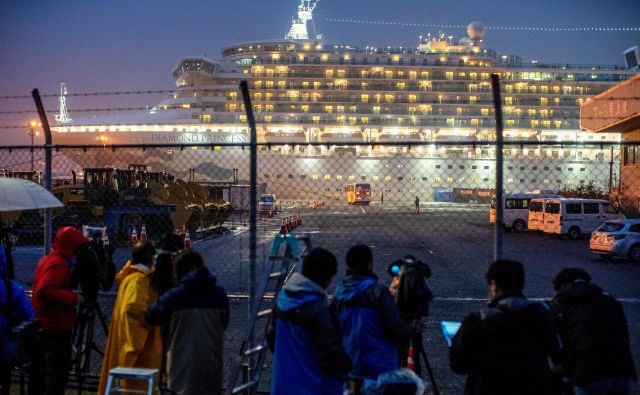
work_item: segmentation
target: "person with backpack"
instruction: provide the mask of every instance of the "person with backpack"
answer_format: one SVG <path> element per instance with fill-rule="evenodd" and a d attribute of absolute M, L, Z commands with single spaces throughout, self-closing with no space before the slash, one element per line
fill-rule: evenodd
<path fill-rule="evenodd" d="M 34 320 L 35 314 L 30 301 L 27 297 L 23 288 L 16 282 L 7 278 L 6 266 L 6 258 L 3 245 L 0 243 L 0 395 L 9 395 L 11 384 L 11 370 L 15 365 L 19 358 L 20 350 L 20 345 L 11 330 L 23 323 Z"/>
<path fill-rule="evenodd" d="M 351 370 L 352 364 L 342 345 L 342 338 L 337 321 L 330 311 L 327 304 L 326 290 L 337 271 L 337 260 L 331 252 L 321 248 L 315 248 L 305 257 L 301 273 L 294 272 L 275 299 L 274 320 L 268 332 L 269 345 L 274 354 L 272 371 L 271 394 L 276 395 L 302 394 L 309 395 L 342 395 L 344 376 Z"/>
<path fill-rule="evenodd" d="M 585 270 L 578 268 L 566 268 L 559 272 L 553 280 L 553 284 L 556 294 L 551 304 L 557 320 L 564 346 L 563 360 L 564 374 L 569 378 L 575 395 L 594 395 L 598 394 L 619 395 L 631 395 L 636 388 L 637 375 L 630 349 L 629 329 L 622 304 L 591 281 L 591 277 Z"/>
<path fill-rule="evenodd" d="M 525 278 L 523 265 L 516 261 L 501 259 L 491 263 L 486 275 L 490 299 L 489 306 L 467 316 L 452 341 L 450 352 L 450 367 L 455 373 L 467 375 L 464 394 L 475 395 L 510 395 L 514 394 L 527 395 L 542 395 L 554 393 L 553 380 L 549 361 L 550 357 L 556 364 L 560 362 L 561 350 L 548 306 L 528 300 L 523 293 Z"/>

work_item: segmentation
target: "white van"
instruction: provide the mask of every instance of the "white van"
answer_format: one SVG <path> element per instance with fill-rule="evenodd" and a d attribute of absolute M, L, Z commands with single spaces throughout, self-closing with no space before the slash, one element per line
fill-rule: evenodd
<path fill-rule="evenodd" d="M 546 197 L 551 198 L 558 197 L 558 195 L 550 194 L 528 193 L 515 193 L 511 194 L 503 194 L 503 220 L 505 229 L 511 229 L 518 233 L 527 230 L 530 200 L 537 198 L 542 198 Z M 496 223 L 496 200 L 494 195 L 491 202 L 489 223 Z"/>
<path fill-rule="evenodd" d="M 605 200 L 591 199 L 559 198 L 557 199 L 549 199 L 545 204 L 545 210 L 543 230 L 546 233 L 562 235 L 567 235 L 569 239 L 576 239 L 583 234 L 589 234 L 599 227 L 603 222 L 619 219 L 625 219 L 624 215 L 620 214 L 618 210 Z"/>
<path fill-rule="evenodd" d="M 552 198 L 536 198 L 531 200 L 529 207 L 528 218 L 528 229 L 532 231 L 542 231 L 544 226 L 544 219 L 546 202 Z"/>

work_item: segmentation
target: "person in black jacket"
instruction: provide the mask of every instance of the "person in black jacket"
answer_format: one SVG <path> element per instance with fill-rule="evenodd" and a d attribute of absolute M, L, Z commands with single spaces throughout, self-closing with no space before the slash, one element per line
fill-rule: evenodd
<path fill-rule="evenodd" d="M 376 379 L 380 374 L 398 368 L 397 348 L 400 343 L 406 341 L 412 333 L 410 327 L 401 319 L 399 311 L 387 287 L 378 283 L 376 275 L 372 272 L 373 264 L 373 253 L 367 245 L 357 245 L 349 249 L 346 256 L 347 274 L 341 283 L 337 286 L 332 307 L 335 308 L 343 335 L 343 346 L 353 362 L 353 368 L 349 374 L 351 388 L 358 393 L 364 379 Z"/>
<path fill-rule="evenodd" d="M 167 358 L 168 389 L 178 394 L 219 394 L 223 383 L 223 336 L 229 322 L 229 305 L 227 295 L 224 289 L 216 284 L 216 277 L 211 274 L 205 265 L 201 255 L 191 250 L 187 250 L 176 257 L 176 276 L 182 285 L 169 290 L 150 306 L 145 315 L 147 322 L 152 325 L 169 325 L 166 354 Z"/>
<path fill-rule="evenodd" d="M 272 371 L 271 394 L 276 395 L 295 394 L 318 395 L 342 395 L 344 377 L 351 369 L 351 361 L 342 347 L 340 331 L 336 319 L 329 310 L 325 291 L 337 270 L 337 262 L 333 253 L 321 248 L 315 248 L 304 258 L 302 274 L 294 272 L 276 298 L 274 313 L 274 322 L 270 325 L 267 336 L 270 347 L 274 354 Z"/>
<path fill-rule="evenodd" d="M 579 268 L 567 268 L 558 273 L 553 282 L 556 295 L 552 303 L 564 345 L 564 371 L 574 385 L 574 394 L 599 394 L 622 395 L 632 394 L 637 376 L 630 350 L 629 335 L 626 317 L 622 305 L 613 297 L 591 282 L 591 277 L 587 272 Z"/>
<path fill-rule="evenodd" d="M 465 387 L 465 394 L 493 394 L 543 395 L 553 393 L 551 370 L 548 360 L 550 356 L 555 362 L 560 360 L 560 346 L 557 340 L 557 334 L 553 327 L 550 311 L 545 305 L 527 300 L 522 292 L 524 285 L 524 269 L 521 263 L 509 260 L 498 260 L 491 264 L 486 275 L 489 290 L 490 302 L 488 308 L 472 313 L 464 319 L 459 330 L 453 339 L 450 351 L 450 366 L 455 373 L 468 375 Z"/>

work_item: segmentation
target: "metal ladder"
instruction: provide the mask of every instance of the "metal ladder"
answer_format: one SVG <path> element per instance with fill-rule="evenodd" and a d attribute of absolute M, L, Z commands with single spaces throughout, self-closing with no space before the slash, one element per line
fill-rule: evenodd
<path fill-rule="evenodd" d="M 239 354 L 234 359 L 232 369 L 232 375 L 227 383 L 225 394 L 230 395 L 243 393 L 251 395 L 255 394 L 260 383 L 263 366 L 268 348 L 266 336 L 269 325 L 273 319 L 273 308 L 267 305 L 267 293 L 272 292 L 275 301 L 275 296 L 289 276 L 302 261 L 302 257 L 311 247 L 309 236 L 303 236 L 291 233 L 276 235 L 260 281 L 256 289 L 256 295 L 253 306 L 251 306 L 251 319 L 248 325 L 246 335 L 242 340 Z M 298 245 L 298 241 L 304 242 L 305 248 L 302 253 Z M 260 332 L 260 339 L 255 339 L 256 332 Z M 264 326 L 257 329 L 259 320 Z M 237 383 L 242 374 L 242 383 Z"/>

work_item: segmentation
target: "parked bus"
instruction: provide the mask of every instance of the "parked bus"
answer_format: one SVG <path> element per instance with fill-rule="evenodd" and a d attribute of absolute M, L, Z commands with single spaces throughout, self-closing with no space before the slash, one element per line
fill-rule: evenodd
<path fill-rule="evenodd" d="M 528 217 L 529 213 L 529 205 L 531 200 L 535 198 L 553 197 L 557 197 L 557 195 L 536 193 L 505 193 L 503 196 L 502 208 L 503 206 L 503 221 L 505 229 L 509 230 L 510 229 L 516 232 L 522 232 L 527 230 Z M 497 203 L 494 195 L 491 202 L 489 222 L 493 224 L 496 220 L 496 211 Z"/>
<path fill-rule="evenodd" d="M 347 200 L 348 204 L 359 204 L 368 205 L 371 201 L 371 188 L 370 184 L 366 183 L 357 183 L 353 184 L 347 184 L 345 188 L 347 193 Z"/>

